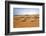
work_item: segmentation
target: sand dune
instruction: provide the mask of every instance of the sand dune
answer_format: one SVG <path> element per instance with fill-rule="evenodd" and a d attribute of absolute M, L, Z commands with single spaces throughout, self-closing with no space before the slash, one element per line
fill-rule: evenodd
<path fill-rule="evenodd" d="M 13 16 L 13 22 L 14 26 L 13 24 L 14 28 L 18 28 L 27 27 L 38 27 L 39 25 L 39 15 L 16 15 L 18 16 Z"/>

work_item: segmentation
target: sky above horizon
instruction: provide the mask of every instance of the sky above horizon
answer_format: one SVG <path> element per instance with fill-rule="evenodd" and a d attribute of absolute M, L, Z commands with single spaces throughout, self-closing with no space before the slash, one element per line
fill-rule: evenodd
<path fill-rule="evenodd" d="M 13 8 L 13 15 L 30 15 L 35 14 L 39 14 L 39 8 Z"/>

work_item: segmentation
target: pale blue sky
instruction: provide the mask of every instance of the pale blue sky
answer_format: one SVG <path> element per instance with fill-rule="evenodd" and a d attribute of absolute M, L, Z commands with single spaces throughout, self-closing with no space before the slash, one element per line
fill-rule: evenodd
<path fill-rule="evenodd" d="M 23 15 L 30 14 L 30 15 L 34 13 L 39 13 L 39 8 L 13 8 L 13 15 Z"/>

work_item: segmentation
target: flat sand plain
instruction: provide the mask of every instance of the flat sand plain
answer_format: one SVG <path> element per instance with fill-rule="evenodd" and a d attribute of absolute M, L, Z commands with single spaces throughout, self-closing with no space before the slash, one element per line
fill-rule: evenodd
<path fill-rule="evenodd" d="M 30 27 L 39 27 L 39 15 L 38 14 L 36 15 L 21 15 L 13 16 L 13 27 L 15 28 L 19 28 Z"/>

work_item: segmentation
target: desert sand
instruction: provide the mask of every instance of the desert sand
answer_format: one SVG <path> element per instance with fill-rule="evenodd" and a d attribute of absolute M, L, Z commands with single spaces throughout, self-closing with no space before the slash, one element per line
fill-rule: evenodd
<path fill-rule="evenodd" d="M 13 24 L 14 28 L 19 28 L 30 27 L 39 27 L 39 15 L 38 14 L 36 15 L 19 15 L 13 16 Z"/>

